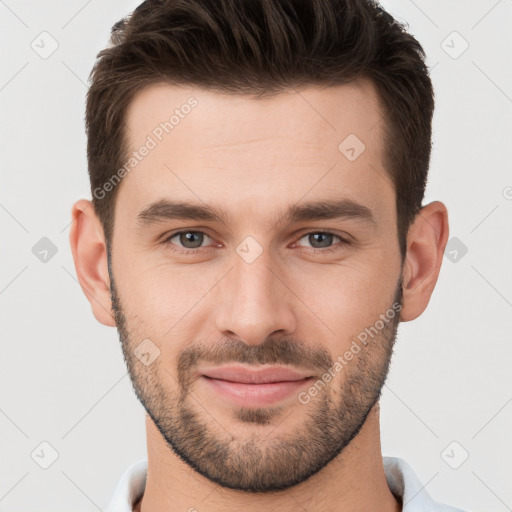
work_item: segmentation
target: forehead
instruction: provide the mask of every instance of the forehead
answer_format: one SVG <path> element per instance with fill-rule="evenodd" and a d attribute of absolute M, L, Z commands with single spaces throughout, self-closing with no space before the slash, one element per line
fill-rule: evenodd
<path fill-rule="evenodd" d="M 124 178 L 117 202 L 132 209 L 141 208 L 154 200 L 167 198 L 207 202 L 212 205 L 221 205 L 223 209 L 244 208 L 247 212 L 257 204 L 260 216 L 273 206 L 278 210 L 305 197 L 310 200 L 317 198 L 328 199 L 335 196 L 357 199 L 378 210 L 394 199 L 394 190 L 382 161 L 382 115 L 375 86 L 367 79 L 335 87 L 308 86 L 299 90 L 292 89 L 274 96 L 260 99 L 254 97 L 217 93 L 198 88 L 159 84 L 148 87 L 137 94 L 128 108 L 126 117 L 127 161 L 134 154 L 138 155 Z"/>
<path fill-rule="evenodd" d="M 176 142 L 186 137 L 188 147 L 206 148 L 224 144 L 242 144 L 246 146 L 261 139 L 280 139 L 293 138 L 295 142 L 314 143 L 317 136 L 329 136 L 326 142 L 330 147 L 345 136 L 348 130 L 368 142 L 380 136 L 380 121 L 382 117 L 376 89 L 371 81 L 364 79 L 333 87 L 308 86 L 299 90 L 290 89 L 276 95 L 260 99 L 246 95 L 235 95 L 208 91 L 195 87 L 184 87 L 165 84 L 158 84 L 147 87 L 135 95 L 127 111 L 126 119 L 127 139 L 132 150 L 142 142 L 141 136 L 152 134 L 154 138 L 159 139 L 171 134 Z M 195 131 L 198 126 L 204 127 L 203 131 Z M 194 137 L 190 137 L 192 130 Z"/>

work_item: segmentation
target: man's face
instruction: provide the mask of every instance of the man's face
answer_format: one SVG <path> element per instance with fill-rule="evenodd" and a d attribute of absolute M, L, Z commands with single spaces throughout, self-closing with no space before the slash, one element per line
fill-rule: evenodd
<path fill-rule="evenodd" d="M 119 185 L 111 250 L 112 297 L 123 350 L 136 394 L 167 443 L 187 463 L 209 479 L 227 487 L 251 491 L 267 491 L 287 488 L 312 476 L 342 451 L 359 431 L 379 396 L 387 373 L 398 322 L 401 297 L 401 263 L 396 228 L 395 192 L 383 164 L 382 120 L 374 87 L 367 81 L 326 89 L 312 87 L 264 99 L 214 94 L 200 89 L 159 85 L 143 90 L 131 104 L 126 121 L 130 153 L 148 144 L 148 135 L 156 143 Z M 204 375 L 226 366 L 256 369 L 275 367 L 296 370 L 301 380 L 278 384 L 236 384 Z M 221 218 L 187 216 L 187 207 L 170 207 L 169 201 L 214 210 Z M 179 109 L 173 129 L 157 128 Z M 329 207 L 300 209 L 318 203 L 332 203 Z M 197 102 L 193 108 L 181 108 L 193 97 Z M 337 215 L 326 214 L 342 201 Z"/>

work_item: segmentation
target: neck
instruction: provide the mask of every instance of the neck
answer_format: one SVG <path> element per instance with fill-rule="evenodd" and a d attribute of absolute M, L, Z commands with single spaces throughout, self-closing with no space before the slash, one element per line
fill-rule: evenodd
<path fill-rule="evenodd" d="M 146 488 L 142 499 L 134 510 L 138 512 L 163 512 L 207 510 L 211 512 L 223 512 L 242 509 L 246 512 L 257 512 L 274 509 L 283 512 L 293 512 L 300 508 L 311 512 L 336 512 L 360 510 L 378 510 L 382 512 L 401 512 L 401 502 L 395 498 L 388 487 L 383 465 L 380 442 L 379 409 L 377 402 L 359 433 L 345 449 L 323 469 L 300 484 L 288 489 L 267 494 L 255 494 L 224 488 L 197 473 L 178 457 L 167 444 L 149 417 L 146 417 L 148 456 L 148 470 Z"/>

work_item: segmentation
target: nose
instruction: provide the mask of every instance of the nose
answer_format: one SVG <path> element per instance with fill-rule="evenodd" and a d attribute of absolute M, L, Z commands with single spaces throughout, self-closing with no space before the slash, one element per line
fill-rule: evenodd
<path fill-rule="evenodd" d="M 277 334 L 289 335 L 296 331 L 296 314 L 293 308 L 293 294 L 287 286 L 286 277 L 280 266 L 273 264 L 268 251 L 264 251 L 255 261 L 249 263 L 235 253 L 232 261 L 234 266 L 223 280 L 218 298 L 215 323 L 220 334 L 229 337 L 236 337 L 247 344 L 256 345 L 263 343 L 268 336 Z"/>

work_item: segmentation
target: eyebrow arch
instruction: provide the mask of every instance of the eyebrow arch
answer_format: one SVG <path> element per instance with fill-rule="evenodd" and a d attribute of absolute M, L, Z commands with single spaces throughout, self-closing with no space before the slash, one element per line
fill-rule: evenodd
<path fill-rule="evenodd" d="M 179 201 L 163 199 L 153 203 L 143 210 L 137 215 L 137 219 L 140 225 L 144 226 L 155 222 L 174 219 L 179 220 L 191 220 L 196 221 L 200 220 L 214 222 L 226 223 L 229 219 L 229 215 L 224 210 L 220 210 L 204 205 L 189 203 L 183 201 Z"/>
<path fill-rule="evenodd" d="M 376 225 L 377 223 L 371 209 L 361 204 L 349 199 L 342 199 L 340 200 L 324 200 L 316 202 L 311 202 L 294 205 L 283 216 L 285 220 L 292 222 L 323 220 L 342 218 L 351 218 L 367 222 Z"/>
<path fill-rule="evenodd" d="M 371 224 L 376 225 L 377 223 L 371 209 L 350 199 L 324 200 L 293 205 L 280 217 L 281 221 L 296 222 L 348 218 L 364 221 Z M 138 222 L 142 227 L 159 221 L 172 220 L 184 220 L 218 222 L 225 224 L 229 223 L 230 215 L 224 210 L 215 208 L 205 205 L 172 200 L 162 199 L 151 204 L 137 215 Z"/>

